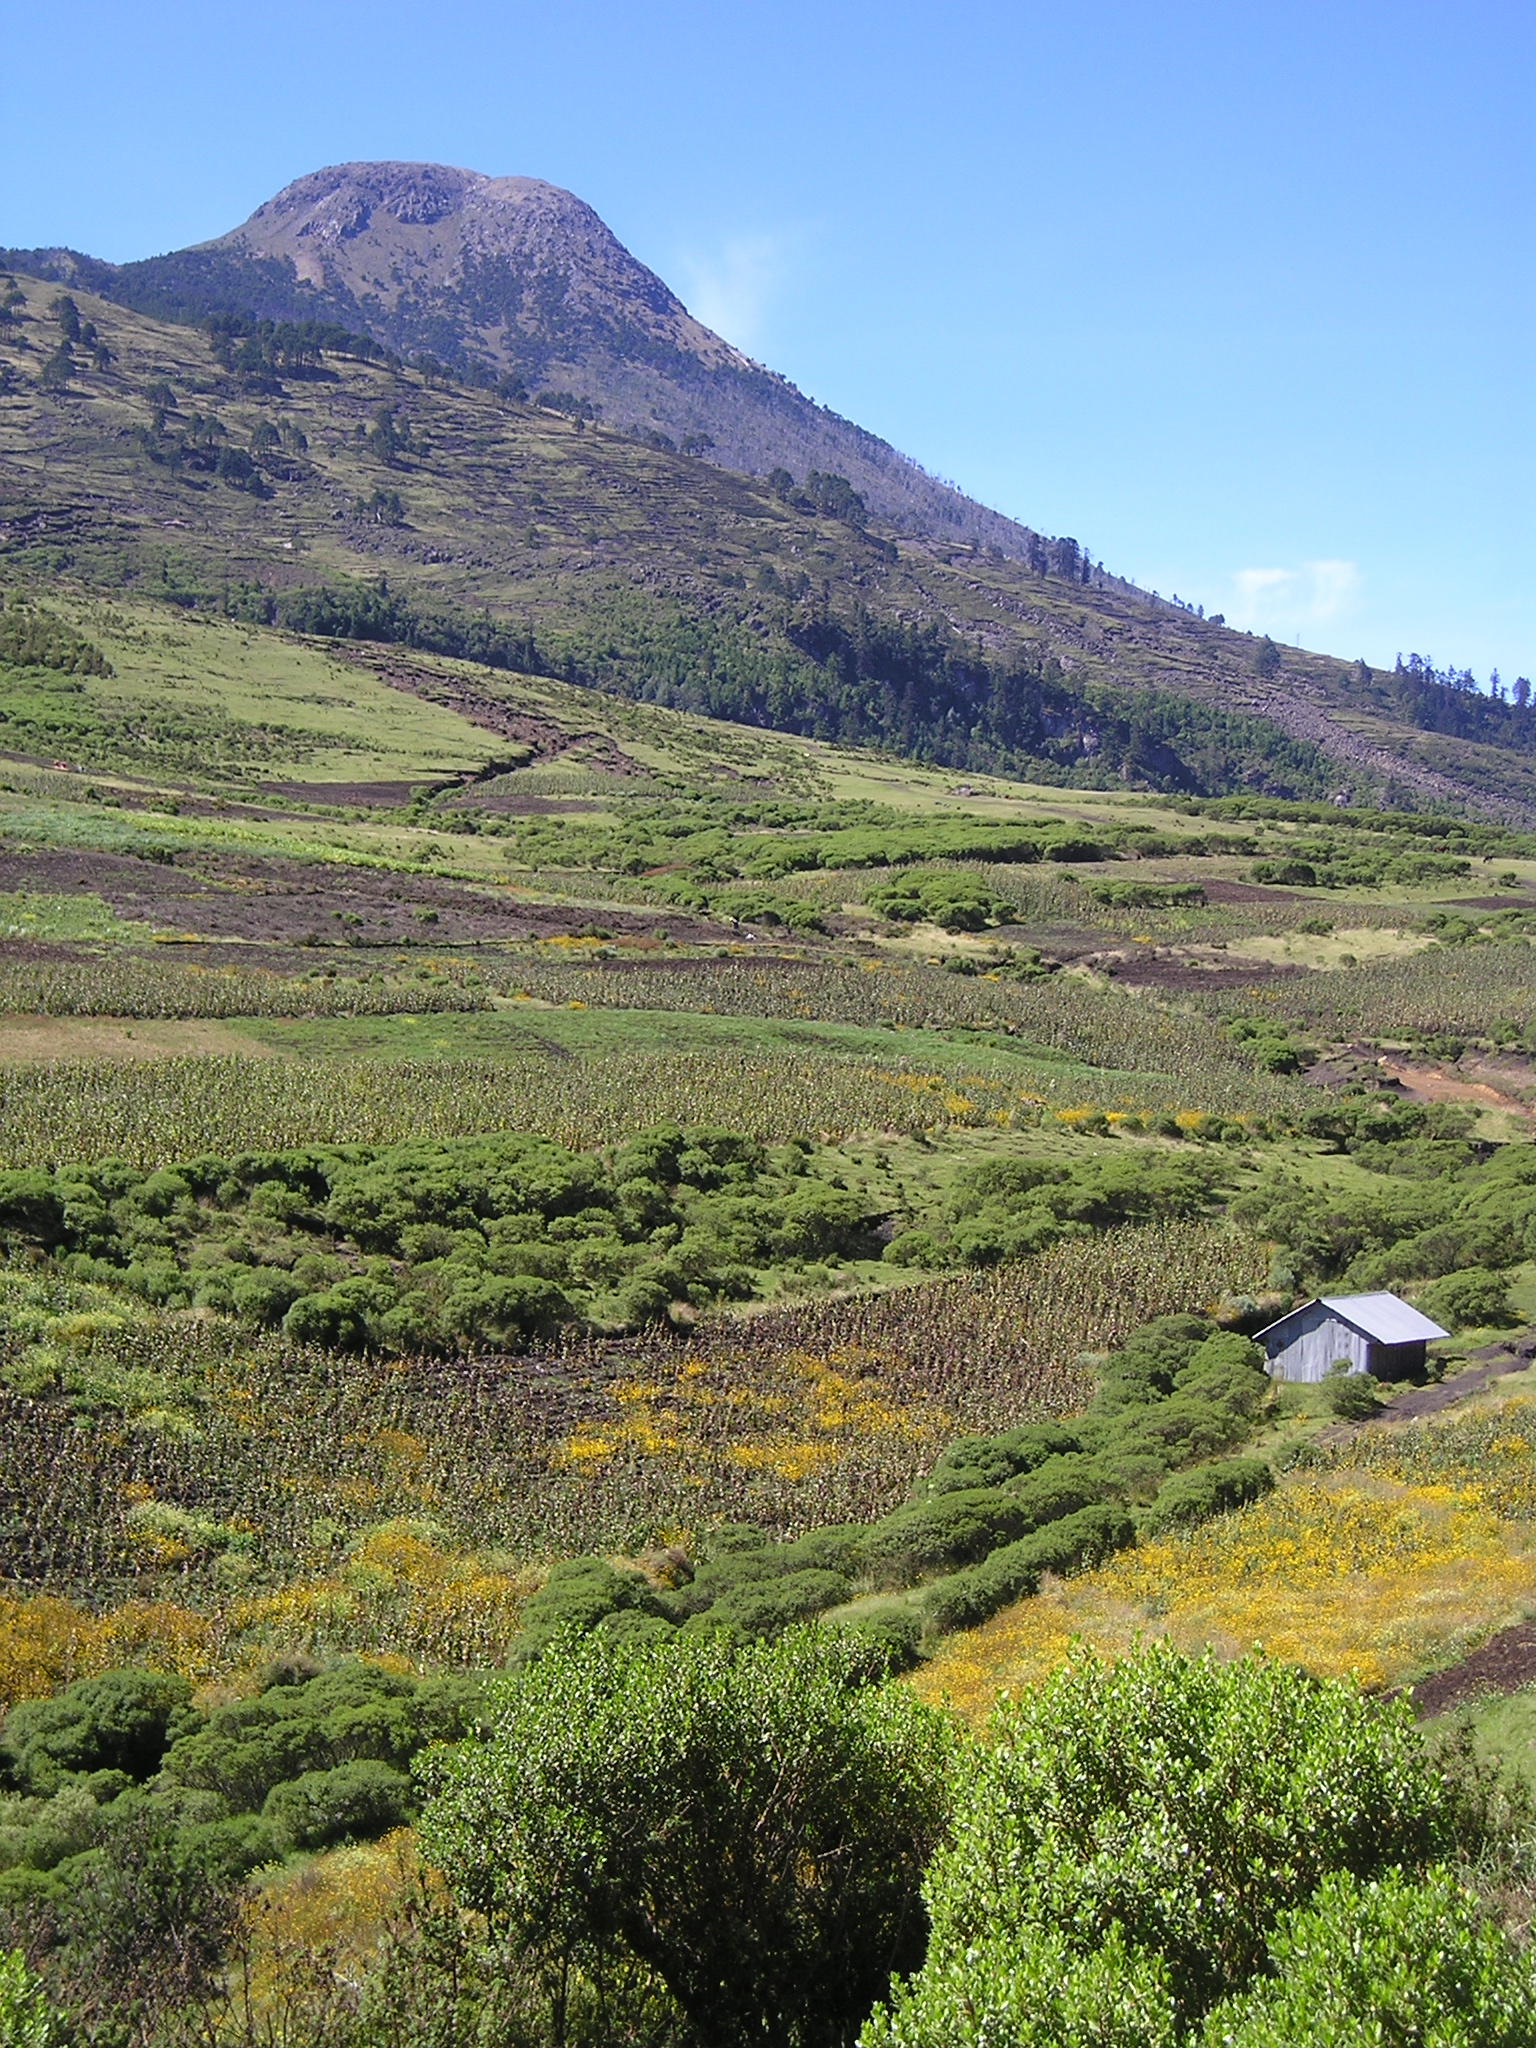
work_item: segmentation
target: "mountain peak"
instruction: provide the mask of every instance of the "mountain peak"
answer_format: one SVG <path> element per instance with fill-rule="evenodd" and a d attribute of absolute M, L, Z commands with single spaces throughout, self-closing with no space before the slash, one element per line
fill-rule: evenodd
<path fill-rule="evenodd" d="M 432 357 L 462 376 L 582 399 L 606 424 L 758 477 L 783 469 L 798 483 L 815 471 L 846 479 L 871 513 L 907 535 L 990 547 L 1039 567 L 1081 560 L 1077 541 L 1052 542 L 935 478 L 883 440 L 808 398 L 695 319 L 665 282 L 630 253 L 588 204 L 564 188 L 528 176 L 495 176 L 435 163 L 386 161 L 337 164 L 296 178 L 227 234 L 189 249 L 118 266 L 66 250 L 9 252 L 30 273 L 72 283 L 153 317 L 187 323 L 234 311 L 282 321 L 322 320 L 369 336 L 409 358 Z"/>
<path fill-rule="evenodd" d="M 501 371 L 544 374 L 548 342 L 621 342 L 635 334 L 708 367 L 749 367 L 748 359 L 692 318 L 662 280 L 631 256 L 591 207 L 563 188 L 527 176 L 492 176 L 434 163 L 368 162 L 329 167 L 300 178 L 261 205 L 241 227 L 203 247 L 252 257 L 287 259 L 302 281 L 331 296 L 350 296 L 383 338 L 457 358 L 463 354 Z"/>

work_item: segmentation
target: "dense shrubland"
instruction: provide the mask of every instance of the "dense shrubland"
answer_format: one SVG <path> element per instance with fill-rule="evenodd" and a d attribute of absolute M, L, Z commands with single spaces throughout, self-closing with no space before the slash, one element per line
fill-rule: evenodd
<path fill-rule="evenodd" d="M 625 1326 L 665 1318 L 673 1305 L 749 1296 L 760 1269 L 873 1249 L 872 1223 L 856 1197 L 810 1169 L 816 1152 L 808 1141 L 770 1149 L 739 1133 L 662 1127 L 635 1138 L 602 1161 L 533 1136 L 206 1158 L 150 1173 L 111 1163 L 0 1175 L 0 1226 L 13 1240 L 53 1250 L 76 1279 L 121 1284 L 154 1302 L 210 1307 L 333 1349 L 471 1349 L 545 1335 L 580 1317 Z"/>
<path fill-rule="evenodd" d="M 1217 1177 L 1207 1164 L 1150 1150 L 1071 1163 L 1003 1159 L 963 1172 L 933 1229 L 903 1229 L 841 1183 L 840 1156 L 801 1140 L 771 1148 L 737 1131 L 659 1126 L 602 1155 L 574 1153 L 546 1138 L 519 1136 L 199 1158 L 149 1172 L 114 1161 L 0 1173 L 0 1231 L 14 1247 L 48 1251 L 74 1280 L 123 1288 L 157 1305 L 209 1308 L 329 1349 L 423 1352 L 493 1348 L 553 1334 L 564 1324 L 632 1328 L 759 1292 L 770 1277 L 882 1253 L 893 1263 L 934 1267 L 992 1264 L 1120 1225 L 1201 1213 Z M 11 1385 L 26 1385 L 25 1361 L 9 1372 Z"/>
<path fill-rule="evenodd" d="M 1443 1309 L 1457 1328 L 1511 1320 L 1501 1274 L 1536 1254 L 1536 1147 L 1513 1143 L 1491 1148 L 1471 1142 L 1472 1114 L 1456 1108 L 1370 1095 L 1342 1098 L 1307 1119 L 1312 1133 L 1381 1179 L 1374 1186 L 1320 1189 L 1276 1168 L 1233 1202 L 1233 1215 L 1277 1241 L 1291 1277 L 1355 1290 L 1410 1287 L 1429 1313 Z"/>
<path fill-rule="evenodd" d="M 421 1805 L 420 1844 L 441 1875 L 403 1893 L 363 1952 L 276 1946 L 250 1968 L 263 1908 L 241 1900 L 240 1862 L 177 1826 L 189 1796 L 173 1768 L 221 1719 L 288 1757 L 370 1743 L 403 1764 L 423 1726 L 376 1728 L 417 1701 L 353 1668 L 270 1689 L 213 1716 L 209 1731 L 150 1741 L 133 1791 L 141 1818 L 88 1851 L 46 1915 L 9 1927 L 28 1942 L 0 1979 L 0 2011 L 44 2017 L 61 2002 L 76 2037 L 93 2042 L 263 2041 L 277 2020 L 291 2048 L 496 2038 L 520 2048 L 591 2048 L 620 2039 L 686 2048 L 776 2040 L 795 2048 L 931 2048 L 1000 2041 L 1036 2048 L 1186 2048 L 1390 2038 L 1515 2048 L 1536 2028 L 1532 1967 L 1474 1888 L 1516 1885 L 1529 1848 L 1530 1804 L 1456 1751 L 1426 1745 L 1405 1709 L 1254 1656 L 1226 1666 L 1157 1646 L 1109 1666 L 1082 1654 L 1045 1685 L 1000 1706 L 986 1746 L 881 1677 L 865 1651 L 831 1631 L 799 1629 L 772 1643 L 564 1639 L 467 1708 L 482 1731 L 418 1751 L 402 1804 Z M 385 1824 L 381 1805 L 293 1793 L 305 1777 L 278 1781 L 263 1803 L 366 1837 Z M 180 1920 L 146 1908 L 175 1871 Z M 155 1683 L 121 1673 L 121 1694 Z M 437 1723 L 452 1738 L 456 1701 Z"/>
<path fill-rule="evenodd" d="M 986 1266 L 1028 1255 L 1062 1239 L 1125 1223 L 1197 1215 L 1208 1203 L 1221 1175 L 1207 1159 L 1172 1156 L 1156 1150 L 1067 1164 L 1049 1159 L 995 1158 L 961 1169 L 938 1213 L 923 1226 L 901 1231 L 885 1246 L 887 1262 L 923 1267 Z"/>

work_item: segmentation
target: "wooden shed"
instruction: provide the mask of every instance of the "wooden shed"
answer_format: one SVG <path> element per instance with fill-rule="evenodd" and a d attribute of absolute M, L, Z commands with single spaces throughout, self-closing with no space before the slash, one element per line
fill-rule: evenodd
<path fill-rule="evenodd" d="M 1266 1369 L 1273 1378 L 1296 1382 L 1321 1382 L 1337 1359 L 1349 1359 L 1351 1373 L 1367 1372 L 1386 1380 L 1400 1379 L 1424 1367 L 1427 1343 L 1449 1335 L 1446 1330 L 1389 1291 L 1348 1296 L 1315 1298 L 1300 1305 L 1255 1335 L 1266 1354 Z"/>

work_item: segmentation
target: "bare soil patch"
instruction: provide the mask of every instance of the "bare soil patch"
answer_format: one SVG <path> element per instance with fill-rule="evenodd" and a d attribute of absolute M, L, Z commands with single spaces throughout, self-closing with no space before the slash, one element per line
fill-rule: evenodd
<path fill-rule="evenodd" d="M 1396 1082 L 1411 1099 L 1427 1102 L 1459 1102 L 1508 1111 L 1527 1121 L 1536 1121 L 1536 1114 L 1529 1106 L 1486 1081 L 1470 1079 L 1441 1067 L 1388 1057 L 1379 1062 L 1382 1071 Z"/>
<path fill-rule="evenodd" d="M 1409 1696 L 1419 1719 L 1429 1719 L 1486 1696 L 1509 1694 L 1536 1680 L 1536 1619 L 1502 1630 L 1457 1664 L 1432 1674 L 1410 1689 Z"/>
<path fill-rule="evenodd" d="M 1101 956 L 1106 968 L 1120 984 L 1190 992 L 1247 988 L 1292 978 L 1308 971 L 1297 966 L 1253 960 L 1229 965 L 1184 952 L 1160 948 L 1137 948 L 1132 952 Z M 1086 964 L 1100 964 L 1091 957 Z"/>
<path fill-rule="evenodd" d="M 1229 880 L 1205 879 L 1203 884 L 1209 901 L 1213 903 L 1296 902 L 1314 899 L 1304 897 L 1300 892 L 1277 886 L 1259 885 Z"/>
<path fill-rule="evenodd" d="M 514 941 L 569 934 L 597 921 L 616 938 L 650 934 L 660 925 L 688 944 L 718 941 L 720 930 L 666 909 L 641 912 L 531 903 L 508 890 L 472 887 L 436 877 L 270 857 L 243 857 L 202 850 L 163 862 L 101 851 L 13 850 L 0 851 L 0 889 L 60 895 L 89 891 L 105 900 L 120 918 L 199 938 L 269 945 L 355 948 L 452 945 Z"/>
<path fill-rule="evenodd" d="M 263 1058 L 276 1056 L 273 1049 L 214 1020 L 135 1020 L 131 1023 L 108 1019 L 11 1016 L 0 1018 L 0 1062 L 32 1063 L 57 1060 L 146 1059 L 191 1055 L 234 1055 Z"/>
<path fill-rule="evenodd" d="M 451 710 L 477 726 L 531 750 L 534 760 L 551 761 L 579 746 L 584 766 L 619 774 L 640 774 L 644 772 L 607 734 L 597 731 L 569 732 L 554 721 L 516 707 L 485 691 L 479 690 L 466 678 L 425 669 L 393 656 L 383 658 L 338 649 L 337 658 L 371 670 L 391 688 Z"/>

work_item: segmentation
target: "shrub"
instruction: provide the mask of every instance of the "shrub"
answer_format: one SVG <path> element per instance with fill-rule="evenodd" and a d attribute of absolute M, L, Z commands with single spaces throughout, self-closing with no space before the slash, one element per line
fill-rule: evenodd
<path fill-rule="evenodd" d="M 1417 1292 L 1416 1305 L 1427 1315 L 1452 1330 L 1487 1327 L 1508 1327 L 1523 1320 L 1511 1304 L 1505 1275 L 1484 1266 L 1477 1266 L 1437 1279 Z"/>
<path fill-rule="evenodd" d="M 1202 2039 L 1208 2048 L 1269 2048 L 1276 2042 L 1432 2042 L 1448 2048 L 1525 2048 L 1536 2036 L 1536 1977 L 1531 1964 L 1444 1868 L 1416 1875 L 1390 1869 L 1368 1883 L 1347 1872 L 1326 1877 L 1309 1903 L 1285 1915 L 1268 1939 L 1271 1974 L 1209 2014 Z"/>
<path fill-rule="evenodd" d="M 922 1613 L 926 1632 L 934 1635 L 979 1624 L 1008 1603 L 1034 1594 L 1045 1571 L 1064 1574 L 1091 1564 L 1135 1541 L 1135 1528 L 1130 1516 L 1120 1507 L 1101 1505 L 1085 1508 L 1021 1540 L 992 1552 L 979 1565 L 936 1583 L 923 1598 Z"/>
<path fill-rule="evenodd" d="M 999 1486 L 1017 1475 L 1027 1473 L 1054 1456 L 1075 1452 L 1082 1448 L 1080 1434 L 1068 1425 L 1038 1422 L 995 1436 L 960 1437 L 948 1446 L 937 1461 L 931 1474 L 913 1486 L 914 1497 L 923 1498 L 956 1491 Z"/>
<path fill-rule="evenodd" d="M 1324 1395 L 1331 1412 L 1342 1421 L 1362 1421 L 1378 1415 L 1385 1405 L 1379 1393 L 1374 1378 L 1367 1372 L 1355 1372 L 1348 1360 L 1338 1360 L 1331 1366 L 1324 1382 Z"/>
<path fill-rule="evenodd" d="M 1281 1915 L 1305 1903 L 1330 1872 L 1370 1879 L 1394 1866 L 1418 1868 L 1449 1850 L 1454 1824 L 1405 1702 L 1373 1704 L 1351 1684 L 1317 1681 L 1298 1668 L 1251 1658 L 1224 1665 L 1209 1654 L 1192 1660 L 1159 1643 L 1111 1665 L 1086 1655 L 997 1709 L 991 1746 L 976 1751 L 961 1787 L 951 1836 L 929 1870 L 924 1889 L 933 1929 L 923 1977 L 966 1968 L 967 1951 L 1006 1942 L 1025 1954 L 1042 1933 L 1058 1932 L 1079 1957 L 1102 1950 L 1116 1926 L 1128 1945 L 1161 1959 L 1182 2025 L 1194 2023 L 1220 1998 L 1245 1987 L 1267 1961 L 1267 1945 Z M 985 1985 L 972 1969 L 976 1997 L 985 2000 Z"/>
<path fill-rule="evenodd" d="M 1260 1498 L 1273 1489 L 1275 1475 L 1266 1461 L 1255 1458 L 1240 1458 L 1213 1462 L 1171 1477 L 1160 1489 L 1143 1523 L 1143 1533 L 1153 1535 L 1172 1527 L 1199 1523 Z"/>
<path fill-rule="evenodd" d="M 263 1815 L 280 1841 L 300 1849 L 319 1849 L 344 1840 L 375 1837 L 408 1819 L 414 1803 L 412 1782 L 397 1771 L 378 1761 L 355 1761 L 329 1770 L 310 1772 L 275 1787 L 264 1802 Z"/>
<path fill-rule="evenodd" d="M 146 1779 L 155 1771 L 175 1736 L 198 1718 L 190 1712 L 190 1686 L 173 1675 L 125 1669 L 76 1682 L 52 1698 L 24 1702 L 11 1710 L 0 1733 L 0 1752 L 12 1781 L 23 1791 L 47 1796 L 66 1776 L 107 1770 L 121 1772 L 131 1779 Z"/>
<path fill-rule="evenodd" d="M 1032 1929 L 1021 1939 L 985 1937 L 963 1954 L 948 1952 L 933 1960 L 912 1980 L 893 1984 L 888 2007 L 877 2007 L 861 2034 L 859 2048 L 1089 2048 L 1178 2048 L 1181 2040 L 1165 1968 L 1157 1957 L 1135 1949 L 1114 1929 L 1101 1948 L 1083 1955 L 1060 1932 Z"/>
<path fill-rule="evenodd" d="M 419 1826 L 423 1849 L 462 1900 L 496 1918 L 558 1975 L 573 1961 L 599 1971 L 617 1948 L 656 1970 L 700 2036 L 727 2048 L 770 2040 L 814 2048 L 847 2042 L 891 1976 L 921 1960 L 924 1934 L 917 1896 L 923 1868 L 945 1826 L 950 1739 L 945 1723 L 902 1688 L 865 1685 L 859 1648 L 833 1631 L 806 1629 L 770 1643 L 735 1649 L 722 1637 L 681 1635 L 668 1645 L 610 1648 L 596 1638 L 563 1643 L 504 1683 L 492 1741 L 433 1753 L 418 1766 L 430 1795 Z"/>
<path fill-rule="evenodd" d="M 927 1572 L 957 1567 L 1023 1535 L 1033 1525 L 1028 1508 L 1019 1499 L 996 1488 L 944 1494 L 935 1499 L 898 1509 L 871 1528 L 860 1551 L 863 1571 L 876 1584 L 905 1585 Z"/>
<path fill-rule="evenodd" d="M 50 2048 L 66 2039 L 60 2016 L 50 2007 L 41 1985 L 30 1973 L 20 1949 L 0 1954 L 0 2048 Z"/>
<path fill-rule="evenodd" d="M 725 1593 L 691 1627 L 725 1628 L 744 1639 L 761 1639 L 778 1634 L 793 1625 L 848 1599 L 853 1589 L 847 1579 L 835 1573 L 813 1568 L 747 1582 Z"/>
<path fill-rule="evenodd" d="M 613 1615 L 630 1612 L 651 1617 L 663 1611 L 649 1583 L 637 1572 L 620 1572 L 601 1558 L 584 1557 L 556 1562 L 540 1590 L 530 1598 L 523 1609 L 521 1633 L 512 1654 L 514 1664 L 535 1661 L 551 1643 L 564 1634 L 585 1634 L 606 1622 Z"/>

